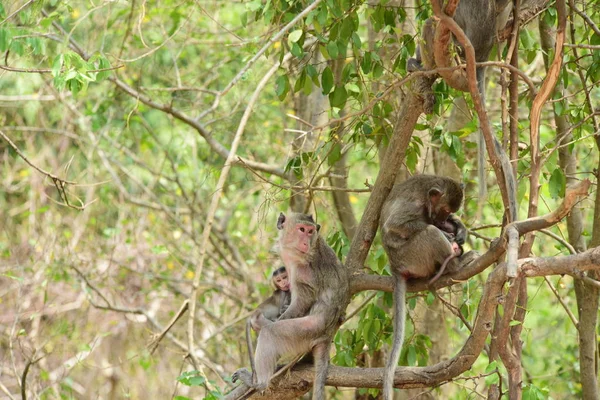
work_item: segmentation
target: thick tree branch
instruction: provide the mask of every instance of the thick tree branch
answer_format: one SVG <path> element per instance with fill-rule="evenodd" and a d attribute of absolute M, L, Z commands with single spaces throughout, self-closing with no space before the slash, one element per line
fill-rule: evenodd
<path fill-rule="evenodd" d="M 396 121 L 395 129 L 379 171 L 373 190 L 369 198 L 346 259 L 346 266 L 353 272 L 361 270 L 363 266 L 372 243 L 376 235 L 381 208 L 391 190 L 404 159 L 406 151 L 416 123 L 423 110 L 424 100 L 410 85 L 409 90 L 404 97 L 401 110 Z M 423 85 L 426 78 L 419 78 L 411 85 Z"/>

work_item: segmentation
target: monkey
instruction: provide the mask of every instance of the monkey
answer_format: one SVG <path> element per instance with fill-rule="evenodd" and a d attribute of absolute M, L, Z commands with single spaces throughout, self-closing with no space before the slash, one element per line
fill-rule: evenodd
<path fill-rule="evenodd" d="M 285 266 L 283 266 L 273 271 L 271 279 L 272 284 L 275 286 L 275 290 L 272 295 L 260 304 L 249 319 L 248 321 L 251 328 L 258 332 L 260 331 L 261 322 L 258 321 L 263 317 L 270 321 L 274 321 L 289 307 L 291 300 L 290 284 L 287 272 Z"/>
<path fill-rule="evenodd" d="M 459 218 L 455 214 L 450 214 L 446 221 L 434 221 L 434 225 L 444 233 L 444 234 L 451 243 L 455 251 L 460 257 L 464 252 L 462 245 L 464 245 L 466 241 L 467 235 L 467 230 L 465 226 Z"/>
<path fill-rule="evenodd" d="M 488 60 L 494 44 L 498 27 L 503 27 L 508 18 L 509 0 L 460 0 L 453 18 L 464 32 L 473 46 L 477 63 L 484 62 Z M 429 18 L 423 26 L 422 45 L 417 48 L 416 59 L 408 59 L 407 70 L 412 71 L 420 70 L 424 67 L 431 70 L 436 68 L 433 51 L 436 25 L 433 19 Z M 516 184 L 509 158 L 496 137 L 492 135 L 494 151 L 501 163 L 509 199 L 510 220 L 517 220 Z M 478 136 L 478 169 L 479 191 L 480 198 L 486 195 L 485 177 L 485 159 L 486 147 L 481 126 Z M 477 86 L 482 102 L 485 107 L 485 67 L 479 65 L 476 69 Z M 443 7 L 442 0 L 438 0 Z M 459 46 L 459 51 L 464 52 Z"/>
<path fill-rule="evenodd" d="M 267 388 L 279 358 L 284 355 L 294 356 L 311 351 L 314 359 L 315 377 L 313 387 L 313 400 L 325 400 L 325 384 L 329 362 L 329 351 L 332 339 L 344 317 L 346 307 L 349 301 L 349 280 L 347 271 L 341 263 L 332 249 L 319 234 L 320 225 L 316 224 L 311 215 L 296 213 L 285 214 L 281 213 L 277 222 L 279 233 L 277 249 L 290 276 L 291 288 L 291 304 L 277 321 L 264 323 L 260 328 L 255 355 L 256 375 L 256 382 L 253 382 L 252 376 L 245 367 L 235 372 L 232 377 L 232 381 L 240 380 L 254 389 L 261 391 Z"/>
<path fill-rule="evenodd" d="M 407 280 L 415 278 L 427 278 L 434 275 L 438 266 L 450 265 L 454 268 L 458 267 L 459 260 L 456 247 L 453 242 L 461 246 L 466 240 L 467 230 L 454 213 L 460 208 L 463 198 L 462 185 L 450 178 L 430 175 L 416 175 L 399 184 L 394 185 L 382 207 L 379 225 L 384 249 L 388 257 L 394 284 L 394 334 L 392 348 L 386 366 L 383 379 L 383 391 L 384 399 L 391 400 L 393 396 L 393 381 L 395 368 L 397 364 L 404 338 L 405 318 L 405 304 Z"/>
<path fill-rule="evenodd" d="M 270 321 L 274 321 L 289 307 L 291 300 L 290 284 L 285 266 L 281 266 L 272 272 L 271 282 L 275 289 L 272 295 L 260 304 L 253 313 L 247 320 L 246 325 L 246 338 L 251 367 L 252 371 L 255 371 L 254 358 L 254 351 L 251 333 L 251 329 L 258 333 L 263 323 L 260 319 L 264 318 Z"/>

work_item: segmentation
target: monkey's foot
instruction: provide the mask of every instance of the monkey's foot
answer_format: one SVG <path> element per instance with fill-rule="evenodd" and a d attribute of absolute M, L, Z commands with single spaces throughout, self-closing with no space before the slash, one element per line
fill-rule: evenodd
<path fill-rule="evenodd" d="M 241 368 L 232 374 L 232 382 L 234 383 L 239 380 L 243 382 L 247 386 L 261 393 L 263 393 L 268 386 L 268 382 L 266 383 L 254 383 L 254 377 L 253 373 L 249 371 L 245 368 Z"/>
<path fill-rule="evenodd" d="M 231 378 L 233 383 L 234 383 L 239 380 L 243 382 L 245 384 L 250 387 L 256 387 L 253 383 L 253 374 L 245 368 L 242 368 L 237 370 L 237 371 L 233 373 Z"/>

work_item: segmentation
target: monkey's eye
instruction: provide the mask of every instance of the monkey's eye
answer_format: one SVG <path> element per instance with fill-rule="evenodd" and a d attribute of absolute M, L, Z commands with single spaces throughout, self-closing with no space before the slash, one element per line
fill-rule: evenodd
<path fill-rule="evenodd" d="M 301 232 L 305 232 L 305 228 L 303 227 L 301 227 L 299 228 Z"/>
<path fill-rule="evenodd" d="M 310 234 L 311 234 L 315 231 L 312 229 L 311 229 L 307 232 Z"/>

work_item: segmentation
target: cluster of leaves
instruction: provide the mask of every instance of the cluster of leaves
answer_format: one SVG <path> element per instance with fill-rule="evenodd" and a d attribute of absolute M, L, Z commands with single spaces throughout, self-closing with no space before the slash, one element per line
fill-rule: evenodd
<path fill-rule="evenodd" d="M 209 381 L 206 378 L 201 372 L 196 370 L 188 371 L 181 374 L 177 379 L 177 381 L 186 386 L 193 387 L 201 387 L 205 388 L 206 392 L 203 398 L 205 400 L 217 400 L 223 398 L 223 394 L 220 390 L 215 384 L 215 382 Z M 174 397 L 175 400 L 190 400 L 188 397 L 179 395 Z"/>

